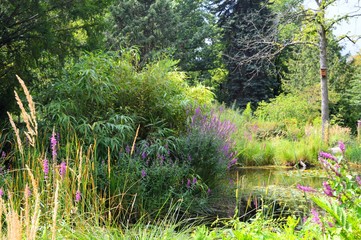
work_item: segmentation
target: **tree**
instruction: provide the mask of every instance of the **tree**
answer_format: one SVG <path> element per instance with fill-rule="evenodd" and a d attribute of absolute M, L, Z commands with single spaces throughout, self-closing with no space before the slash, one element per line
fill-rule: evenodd
<path fill-rule="evenodd" d="M 111 8 L 111 16 L 110 21 L 114 27 L 108 32 L 108 43 L 110 48 L 117 51 L 119 48 L 137 46 L 140 52 L 141 62 L 142 66 L 161 55 L 166 55 L 175 59 L 180 60 L 178 66 L 184 71 L 188 72 L 193 78 L 199 78 L 203 80 L 208 71 L 218 67 L 217 59 L 219 58 L 218 43 L 218 31 L 215 25 L 215 20 L 213 15 L 204 8 L 204 4 L 205 0 L 152 0 L 150 1 L 138 0 L 117 1 Z"/>
<path fill-rule="evenodd" d="M 108 6 L 110 0 L 83 1 L 73 0 L 55 0 L 51 1 L 39 0 L 34 1 L 22 0 L 13 1 L 7 0 L 3 0 L 0 4 L 0 100 L 1 115 L 10 109 L 14 102 L 8 99 L 13 99 L 13 95 L 12 90 L 15 85 L 15 73 L 30 81 L 33 79 L 35 74 L 40 73 L 42 74 L 52 68 L 60 68 L 61 64 L 67 56 L 73 55 L 82 49 L 87 50 L 94 49 L 102 38 L 99 33 L 102 29 L 103 10 Z"/>
<path fill-rule="evenodd" d="M 234 55 L 234 60 L 238 62 L 239 66 L 248 66 L 255 62 L 267 62 L 272 65 L 272 63 L 282 52 L 291 47 L 301 44 L 317 47 L 319 54 L 320 84 L 321 86 L 321 108 L 322 130 L 322 136 L 323 140 L 327 141 L 327 127 L 329 123 L 328 77 L 327 76 L 327 48 L 328 40 L 331 35 L 333 27 L 339 22 L 361 14 L 344 15 L 333 19 L 328 19 L 324 16 L 328 8 L 338 0 L 315 0 L 316 9 L 304 9 L 301 4 L 301 1 L 295 0 L 278 0 L 271 2 L 277 7 L 273 7 L 269 4 L 268 7 L 275 9 L 280 6 L 288 5 L 288 12 L 281 8 L 277 9 L 282 11 L 272 12 L 277 15 L 273 17 L 275 24 L 271 25 L 267 25 L 267 19 L 273 19 L 268 17 L 261 26 L 265 27 L 254 27 L 257 37 L 246 39 L 246 41 L 241 40 L 243 48 L 239 49 Z M 290 33 L 283 38 L 279 38 L 282 32 L 279 26 L 288 27 L 292 25 Z M 294 19 L 297 22 L 302 21 L 301 29 L 294 26 L 290 23 L 290 19 Z M 257 26 L 257 19 L 250 17 L 247 20 L 252 23 L 251 27 Z M 299 3 L 298 8 L 289 3 L 291 3 Z M 233 13 L 227 9 L 233 9 L 228 7 L 225 12 Z M 217 1 L 224 4 L 225 1 Z M 296 30 L 302 34 L 297 34 Z M 267 7 L 267 5 L 262 6 Z"/>
<path fill-rule="evenodd" d="M 274 59 L 264 59 L 260 57 L 253 57 L 270 45 L 260 42 L 260 34 L 265 35 L 271 34 L 274 18 L 265 1 L 260 0 L 254 1 L 243 0 L 231 1 L 216 0 L 212 1 L 211 8 L 214 13 L 218 16 L 218 24 L 222 29 L 224 49 L 223 54 L 226 67 L 229 73 L 227 81 L 223 86 L 221 100 L 231 103 L 235 101 L 239 107 L 245 107 L 249 101 L 255 106 L 260 100 L 267 100 L 277 95 L 281 83 L 274 73 Z M 247 63 L 241 62 L 246 59 Z M 253 45 L 256 41 L 258 43 Z"/>

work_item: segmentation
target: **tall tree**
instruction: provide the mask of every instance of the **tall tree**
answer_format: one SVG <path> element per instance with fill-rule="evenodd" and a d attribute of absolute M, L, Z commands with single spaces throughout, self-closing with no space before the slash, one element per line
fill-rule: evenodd
<path fill-rule="evenodd" d="M 160 55 L 165 54 L 179 60 L 180 69 L 187 72 L 193 76 L 205 74 L 208 70 L 218 67 L 216 62 L 219 55 L 217 48 L 219 43 L 218 38 L 219 34 L 215 25 L 215 20 L 213 15 L 207 11 L 204 5 L 205 0 L 123 0 L 115 3 L 111 8 L 111 20 L 113 27 L 108 33 L 108 42 L 111 49 L 115 50 L 121 47 L 138 46 L 140 53 L 142 64 Z"/>
<path fill-rule="evenodd" d="M 13 104 L 13 89 L 16 82 L 15 74 L 21 75 L 24 79 L 31 80 L 34 74 L 33 70 L 40 71 L 48 71 L 53 66 L 58 66 L 69 54 L 73 54 L 82 49 L 94 49 L 101 37 L 100 31 L 102 31 L 100 22 L 103 18 L 102 12 L 109 4 L 111 0 L 87 0 L 83 1 L 75 0 L 51 0 L 53 1 L 41 0 L 32 1 L 26 0 L 2 0 L 0 3 L 0 107 L 0 115 L 5 114 L 10 109 Z"/>
<path fill-rule="evenodd" d="M 223 41 L 225 48 L 223 54 L 227 69 L 229 73 L 227 82 L 223 86 L 222 95 L 221 99 L 229 103 L 236 101 L 239 107 L 245 107 L 249 101 L 254 105 L 261 100 L 266 100 L 275 96 L 278 92 L 280 85 L 279 80 L 273 72 L 273 60 L 258 58 L 251 58 L 263 49 L 268 46 L 260 41 L 260 35 L 264 35 L 271 34 L 272 27 L 275 22 L 272 14 L 266 5 L 266 1 L 259 0 L 255 1 L 245 0 L 230 1 L 216 0 L 212 2 L 212 10 L 218 15 L 218 23 L 223 31 Z M 247 64 L 243 64 L 239 59 L 247 59 Z M 257 46 L 252 44 L 257 41 Z"/>

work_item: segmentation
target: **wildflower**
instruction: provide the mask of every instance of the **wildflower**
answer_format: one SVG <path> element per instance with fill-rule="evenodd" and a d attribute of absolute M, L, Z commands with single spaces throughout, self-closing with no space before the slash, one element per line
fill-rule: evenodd
<path fill-rule="evenodd" d="M 233 158 L 229 163 L 227 167 L 229 169 L 234 165 L 237 163 L 237 158 Z"/>
<path fill-rule="evenodd" d="M 359 183 L 357 184 L 361 186 L 361 178 L 358 174 L 358 176 L 355 177 L 357 178 L 355 178 L 357 183 Z"/>
<path fill-rule="evenodd" d="M 81 194 L 79 190 L 77 190 L 76 193 L 75 197 L 75 201 L 76 203 L 80 202 L 81 198 Z"/>
<path fill-rule="evenodd" d="M 328 159 L 332 160 L 337 162 L 337 158 L 331 154 L 326 152 L 320 152 L 319 155 L 321 158 Z"/>
<path fill-rule="evenodd" d="M 56 135 L 53 131 L 53 133 L 50 139 L 51 147 L 52 151 L 52 155 L 53 159 L 55 159 L 57 155 L 57 142 Z"/>
<path fill-rule="evenodd" d="M 189 188 L 190 188 L 191 184 L 191 180 L 189 179 L 187 179 L 187 182 L 186 187 Z"/>
<path fill-rule="evenodd" d="M 345 144 L 341 141 L 338 142 L 339 146 L 339 147 L 343 154 L 344 152 L 345 154 Z"/>
<path fill-rule="evenodd" d="M 142 152 L 141 157 L 143 160 L 147 158 L 147 154 L 144 150 L 144 152 Z"/>
<path fill-rule="evenodd" d="M 197 179 L 198 178 L 194 177 L 192 183 L 192 184 L 196 184 L 197 183 Z"/>
<path fill-rule="evenodd" d="M 59 173 L 62 178 L 64 178 L 64 177 L 66 173 L 66 162 L 62 161 L 64 162 L 61 162 L 60 166 Z"/>
<path fill-rule="evenodd" d="M 147 174 L 145 170 L 143 169 L 142 168 L 141 173 L 142 178 L 144 178 Z"/>
<path fill-rule="evenodd" d="M 48 177 L 49 171 L 49 161 L 45 158 L 43 161 L 43 166 L 44 178 L 46 179 Z"/>
<path fill-rule="evenodd" d="M 130 152 L 130 147 L 131 146 L 127 145 L 125 151 L 126 149 L 126 153 L 129 154 Z"/>
<path fill-rule="evenodd" d="M 207 190 L 207 191 L 208 196 L 211 192 L 211 189 L 209 187 Z"/>
<path fill-rule="evenodd" d="M 318 213 L 313 207 L 311 210 L 312 217 L 312 221 L 317 224 L 321 226 L 322 226 L 322 224 Z"/>
<path fill-rule="evenodd" d="M 2 188 L 0 188 L 0 198 L 2 198 L 4 194 L 4 192 Z"/>
<path fill-rule="evenodd" d="M 1 158 L 5 158 L 6 157 L 6 153 L 3 151 L 2 150 L 1 157 Z"/>
<path fill-rule="evenodd" d="M 317 192 L 317 190 L 311 187 L 307 186 L 303 186 L 299 184 L 297 184 L 297 188 L 302 191 L 305 192 Z"/>
<path fill-rule="evenodd" d="M 332 197 L 333 195 L 333 191 L 330 185 L 325 181 L 324 183 L 323 181 L 324 192 L 326 195 Z"/>

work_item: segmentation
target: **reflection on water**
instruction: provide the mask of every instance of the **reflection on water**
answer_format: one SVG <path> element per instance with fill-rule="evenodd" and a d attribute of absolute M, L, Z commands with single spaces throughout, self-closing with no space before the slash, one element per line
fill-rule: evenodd
<path fill-rule="evenodd" d="M 320 169 L 305 170 L 303 171 L 295 169 L 290 169 L 270 167 L 264 167 L 260 168 L 242 168 L 238 170 L 238 172 L 241 182 L 241 188 L 248 189 L 256 187 L 279 186 L 280 188 L 285 187 L 295 187 L 299 184 L 306 186 L 310 186 L 316 188 L 322 187 L 322 183 L 326 178 L 325 172 Z"/>

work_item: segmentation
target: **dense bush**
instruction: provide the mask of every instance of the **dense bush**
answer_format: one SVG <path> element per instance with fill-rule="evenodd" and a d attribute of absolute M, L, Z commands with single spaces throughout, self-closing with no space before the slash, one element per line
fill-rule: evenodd
<path fill-rule="evenodd" d="M 75 130 L 79 138 L 84 140 L 88 144 L 92 143 L 95 137 L 100 146 L 99 150 L 106 150 L 106 146 L 119 151 L 122 142 L 131 142 L 134 137 L 136 128 L 140 125 L 140 132 L 138 136 L 143 139 L 153 132 L 159 129 L 168 128 L 177 131 L 184 129 L 186 121 L 186 110 L 195 105 L 199 102 L 203 104 L 210 104 L 213 98 L 213 94 L 203 86 L 190 87 L 186 84 L 185 75 L 175 69 L 176 62 L 168 59 L 161 60 L 147 65 L 141 69 L 138 64 L 139 58 L 138 53 L 132 49 L 124 52 L 84 53 L 77 62 L 71 61 L 66 64 L 62 78 L 54 80 L 38 93 L 36 97 L 41 102 L 42 123 L 51 128 L 55 127 L 61 131 L 68 132 L 70 128 Z"/>
<path fill-rule="evenodd" d="M 231 137 L 233 132 L 235 131 L 235 125 L 228 120 L 221 120 L 220 115 L 223 112 L 218 110 L 217 111 L 213 110 L 209 113 L 202 112 L 201 108 L 197 108 L 192 116 L 191 116 L 186 135 L 182 136 L 178 142 L 177 151 L 177 158 L 183 161 L 189 162 L 190 165 L 195 174 L 200 176 L 201 179 L 211 188 L 216 187 L 221 175 L 224 175 L 225 171 L 237 162 L 237 154 L 234 150 L 234 143 Z"/>
<path fill-rule="evenodd" d="M 319 116 L 319 105 L 317 101 L 315 101 L 313 96 L 308 97 L 303 95 L 286 95 L 282 94 L 271 100 L 269 103 L 261 102 L 255 112 L 255 116 L 265 120 L 284 123 L 285 124 L 290 121 L 295 122 L 299 126 L 303 126 L 307 123 L 310 123 Z"/>

